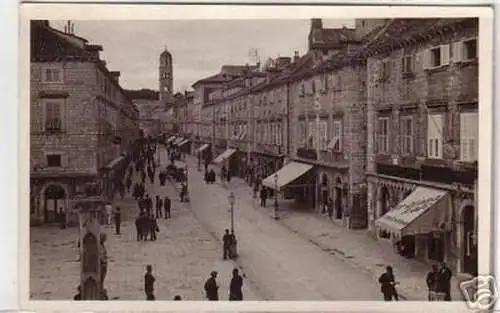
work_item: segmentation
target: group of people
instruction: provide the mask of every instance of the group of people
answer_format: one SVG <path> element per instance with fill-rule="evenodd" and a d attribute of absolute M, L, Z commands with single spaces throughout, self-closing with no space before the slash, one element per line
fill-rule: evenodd
<path fill-rule="evenodd" d="M 239 301 L 243 300 L 243 294 L 242 290 L 243 284 L 243 277 L 239 274 L 239 270 L 235 267 L 232 272 L 232 276 L 230 284 L 228 301 Z M 206 298 L 210 301 L 219 301 L 219 286 L 216 280 L 218 273 L 217 271 L 212 271 L 209 278 L 205 281 L 204 288 L 206 294 Z"/>
<path fill-rule="evenodd" d="M 440 266 L 434 264 L 431 271 L 427 274 L 426 281 L 428 289 L 428 300 L 431 301 L 442 300 L 447 301 L 451 301 L 451 286 L 452 270 L 443 262 L 441 262 Z M 390 301 L 394 300 L 398 302 L 399 298 L 396 287 L 399 283 L 395 278 L 392 266 L 387 266 L 385 272 L 380 276 L 378 281 L 381 285 L 381 291 L 383 295 L 384 301 Z"/>

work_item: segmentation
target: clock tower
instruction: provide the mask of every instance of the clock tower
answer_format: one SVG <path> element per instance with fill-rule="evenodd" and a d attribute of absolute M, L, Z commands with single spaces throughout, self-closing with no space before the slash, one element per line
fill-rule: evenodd
<path fill-rule="evenodd" d="M 165 50 L 161 53 L 160 57 L 159 76 L 159 87 L 160 101 L 164 101 L 168 99 L 172 96 L 173 90 L 173 73 L 172 60 L 172 56 L 169 51 L 165 47 Z"/>

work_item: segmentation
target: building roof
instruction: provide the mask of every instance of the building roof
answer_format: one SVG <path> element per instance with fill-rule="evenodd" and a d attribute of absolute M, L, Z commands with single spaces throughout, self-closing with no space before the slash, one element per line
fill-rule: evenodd
<path fill-rule="evenodd" d="M 446 19 L 438 18 L 423 18 L 419 19 L 393 19 L 386 24 L 385 27 L 381 28 L 377 34 L 373 35 L 370 39 L 365 42 L 364 47 L 366 54 L 375 54 L 382 50 L 393 49 L 407 42 L 413 42 L 423 40 L 428 40 L 428 36 L 433 33 L 437 33 L 451 29 L 455 25 L 474 20 L 471 18 L 450 18 Z"/>
<path fill-rule="evenodd" d="M 31 38 L 30 56 L 31 62 L 44 61 L 55 61 L 65 59 L 69 59 L 89 61 L 99 61 L 99 55 L 95 51 L 97 46 L 93 45 L 88 48 L 86 44 L 83 48 L 59 35 L 60 31 L 50 27 L 48 24 L 38 21 L 31 21 Z"/>
<path fill-rule="evenodd" d="M 337 46 L 341 44 L 349 43 L 354 42 L 358 42 L 356 34 L 355 29 L 351 28 L 317 28 L 312 30 L 311 34 L 311 38 L 312 48 L 329 48 Z"/>

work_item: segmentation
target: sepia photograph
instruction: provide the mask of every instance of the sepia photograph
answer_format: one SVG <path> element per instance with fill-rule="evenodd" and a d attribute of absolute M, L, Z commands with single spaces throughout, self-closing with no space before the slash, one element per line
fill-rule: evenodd
<path fill-rule="evenodd" d="M 26 126 L 29 130 L 29 218 L 25 219 L 28 241 L 29 300 L 82 301 L 86 300 L 147 301 L 449 301 L 464 303 L 476 298 L 467 292 L 481 280 L 479 243 L 482 239 L 478 219 L 490 219 L 490 199 L 483 201 L 484 216 L 478 206 L 480 135 L 480 110 L 493 104 L 480 101 L 480 19 L 476 17 L 446 17 L 328 18 L 318 14 L 308 18 L 266 19 L 174 19 L 149 20 L 77 19 L 29 19 L 29 83 Z"/>

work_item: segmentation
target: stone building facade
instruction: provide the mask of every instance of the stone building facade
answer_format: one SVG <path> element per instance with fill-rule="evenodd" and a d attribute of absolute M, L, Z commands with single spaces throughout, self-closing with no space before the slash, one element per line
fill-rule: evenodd
<path fill-rule="evenodd" d="M 130 101 L 125 97 L 123 89 L 119 86 L 119 72 L 109 71 L 99 56 L 102 46 L 88 44 L 86 40 L 71 33 L 65 33 L 50 27 L 47 21 L 31 21 L 30 116 L 30 213 L 33 223 L 53 222 L 59 209 L 66 214 L 68 221 L 75 217 L 72 200 L 86 193 L 88 187 L 102 177 L 102 170 L 113 170 L 112 166 L 120 166 L 118 159 L 132 146 L 139 133 L 138 122 L 138 112 Z"/>
<path fill-rule="evenodd" d="M 381 36 L 366 45 L 368 87 L 367 128 L 367 161 L 369 229 L 380 238 L 395 242 L 402 242 L 406 247 L 401 253 L 431 261 L 445 261 L 456 266 L 456 272 L 477 273 L 477 209 L 474 189 L 477 181 L 478 125 L 478 59 L 477 49 L 478 21 L 474 19 L 403 19 L 388 21 L 383 31 L 387 36 Z M 408 225 L 400 225 L 401 231 L 393 231 L 385 216 L 392 216 L 392 220 L 405 220 L 397 211 L 404 211 L 404 206 L 411 207 L 407 199 L 413 199 L 424 186 L 429 194 L 438 194 L 438 200 L 421 218 Z M 414 199 L 423 203 L 421 208 L 425 208 L 425 199 Z"/>

